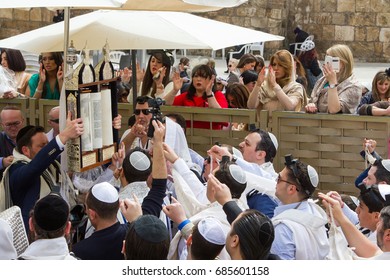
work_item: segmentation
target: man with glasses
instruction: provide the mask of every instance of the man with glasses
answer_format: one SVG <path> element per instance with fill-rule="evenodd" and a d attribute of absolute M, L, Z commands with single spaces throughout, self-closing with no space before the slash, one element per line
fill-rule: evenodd
<path fill-rule="evenodd" d="M 48 132 L 46 134 L 49 142 L 59 134 L 59 120 L 60 108 L 61 107 L 57 106 L 51 109 L 48 114 L 49 119 L 48 120 L 48 124 L 53 128 Z"/>
<path fill-rule="evenodd" d="M 148 100 L 152 98 L 148 96 L 139 96 L 136 100 L 136 107 L 134 111 L 135 116 L 136 120 L 134 124 L 130 130 L 125 131 L 122 137 L 122 141 L 124 142 L 126 148 L 126 152 L 136 147 L 139 147 L 146 150 L 151 150 L 151 144 L 147 134 L 148 129 L 150 121 L 152 117 L 152 109 L 153 108 L 149 107 Z"/>
<path fill-rule="evenodd" d="M 3 108 L 0 114 L 1 121 L 1 125 L 3 130 L 0 134 L 0 180 L 2 179 L 4 170 L 12 163 L 13 159 L 12 151 L 16 145 L 16 137 L 19 131 L 24 125 L 24 118 L 22 113 L 20 109 L 14 106 L 7 106 Z"/>
<path fill-rule="evenodd" d="M 316 188 L 319 182 L 318 175 L 315 169 L 311 166 L 292 158 L 291 154 L 286 156 L 285 168 L 278 174 L 275 195 L 280 201 L 279 205 L 275 208 L 273 222 L 275 229 L 275 238 L 270 252 L 277 255 L 282 259 L 317 260 L 323 259 L 329 254 L 329 245 L 325 225 L 327 222 L 327 217 L 325 211 L 319 206 L 309 200 Z"/>

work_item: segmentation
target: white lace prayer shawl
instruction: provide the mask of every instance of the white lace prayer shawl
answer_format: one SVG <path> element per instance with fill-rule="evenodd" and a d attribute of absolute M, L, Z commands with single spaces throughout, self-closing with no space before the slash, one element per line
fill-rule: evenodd
<path fill-rule="evenodd" d="M 326 234 L 325 227 L 327 220 L 326 213 L 317 205 L 313 203 L 309 203 L 309 206 L 313 209 L 313 213 L 319 213 L 321 216 L 316 215 L 296 209 L 290 209 L 283 212 L 273 218 L 272 221 L 275 227 L 280 223 L 284 224 L 293 232 L 293 236 L 296 249 L 295 258 L 298 260 L 323 260 L 329 254 L 329 242 Z"/>

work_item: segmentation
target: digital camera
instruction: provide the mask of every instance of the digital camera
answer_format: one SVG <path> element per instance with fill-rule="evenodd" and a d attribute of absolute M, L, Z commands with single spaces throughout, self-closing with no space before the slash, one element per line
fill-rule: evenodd
<path fill-rule="evenodd" d="M 147 135 L 149 138 L 153 138 L 154 132 L 154 127 L 152 123 L 153 120 L 158 120 L 163 123 L 164 122 L 160 106 L 165 104 L 165 102 L 163 99 L 159 98 L 154 98 L 156 99 L 149 99 L 148 102 L 149 108 L 152 107 L 152 109 L 150 109 L 152 114 L 152 117 L 149 124 Z"/>

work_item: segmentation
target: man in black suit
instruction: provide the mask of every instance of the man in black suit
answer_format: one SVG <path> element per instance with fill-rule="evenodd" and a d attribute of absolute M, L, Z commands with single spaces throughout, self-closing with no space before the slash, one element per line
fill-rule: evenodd
<path fill-rule="evenodd" d="M 77 119 L 71 120 L 71 114 L 69 113 L 67 118 L 66 127 L 53 139 L 49 143 L 43 127 L 37 126 L 27 126 L 21 129 L 18 134 L 16 140 L 16 147 L 13 153 L 15 160 L 4 175 L 4 186 L 11 196 L 12 204 L 20 207 L 27 232 L 28 230 L 29 211 L 34 207 L 37 200 L 54 191 L 62 191 L 55 188 L 68 179 L 66 174 L 61 171 L 60 167 L 56 161 L 57 156 L 63 151 L 64 147 L 68 140 L 76 138 L 83 134 L 84 129 L 82 119 Z"/>

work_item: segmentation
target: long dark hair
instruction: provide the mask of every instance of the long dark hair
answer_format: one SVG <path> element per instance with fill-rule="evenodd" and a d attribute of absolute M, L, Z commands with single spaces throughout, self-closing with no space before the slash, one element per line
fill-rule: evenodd
<path fill-rule="evenodd" d="M 46 53 L 50 53 L 54 60 L 56 65 L 57 65 L 57 73 L 60 65 L 61 67 L 63 62 L 63 57 L 61 52 L 48 52 Z M 39 56 L 39 62 L 43 61 L 42 60 L 43 55 L 41 53 Z"/>
<path fill-rule="evenodd" d="M 163 50 L 156 50 L 151 53 L 147 66 L 147 69 L 144 76 L 142 84 L 142 90 L 141 94 L 142 96 L 149 95 L 150 90 L 152 87 L 151 95 L 154 99 L 156 91 L 156 85 L 153 80 L 153 76 L 150 70 L 150 65 L 152 58 L 153 57 L 154 57 L 166 67 L 166 73 L 162 82 L 165 87 L 169 82 L 170 80 L 171 65 L 172 67 L 173 63 L 170 57 L 170 53 L 166 52 Z"/>
<path fill-rule="evenodd" d="M 249 92 L 247 88 L 243 85 L 239 83 L 233 83 L 226 88 L 226 94 L 225 92 L 226 99 L 230 94 L 234 99 L 237 107 L 231 107 L 229 102 L 229 108 L 234 108 L 247 109 L 247 101 L 249 97 Z"/>
<path fill-rule="evenodd" d="M 309 68 L 313 60 L 318 59 L 318 54 L 315 48 L 313 49 L 308 51 L 302 52 L 301 51 L 298 57 L 298 58 L 302 64 L 304 68 Z"/>
<path fill-rule="evenodd" d="M 193 100 L 193 98 L 196 94 L 196 90 L 193 84 L 194 78 L 196 76 L 200 76 L 207 79 L 207 78 L 211 79 L 213 75 L 213 71 L 212 70 L 209 66 L 204 64 L 200 64 L 200 65 L 195 66 L 192 71 L 192 80 L 188 90 L 187 97 L 187 99 L 192 100 Z M 203 97 L 206 101 L 206 95 L 204 92 Z"/>
<path fill-rule="evenodd" d="M 1 56 L 4 52 L 6 55 L 8 66 L 8 68 L 14 71 L 15 72 L 20 72 L 25 71 L 26 67 L 26 64 L 23 56 L 20 50 L 10 49 L 2 49 L 1 54 Z"/>
<path fill-rule="evenodd" d="M 256 210 L 247 209 L 234 221 L 230 235 L 238 235 L 240 244 L 240 253 L 243 259 L 248 260 L 264 260 L 268 258 L 274 237 L 274 227 L 271 220 L 265 215 Z"/>

